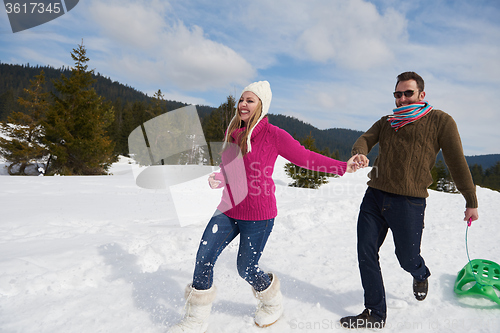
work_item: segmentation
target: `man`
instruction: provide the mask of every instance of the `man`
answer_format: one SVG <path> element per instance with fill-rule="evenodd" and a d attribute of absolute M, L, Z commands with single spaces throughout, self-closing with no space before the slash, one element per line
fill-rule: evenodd
<path fill-rule="evenodd" d="M 385 324 L 387 310 L 385 292 L 379 262 L 378 252 L 390 227 L 393 234 L 397 257 L 401 267 L 412 275 L 414 296 L 420 301 L 424 300 L 428 291 L 428 279 L 430 272 L 420 254 L 421 237 L 424 225 L 424 213 L 426 205 L 427 189 L 432 182 L 431 170 L 434 165 L 438 152 L 442 149 L 443 155 L 456 185 L 466 200 L 465 221 L 473 221 L 478 219 L 477 200 L 474 184 L 464 156 L 460 138 L 457 127 L 451 116 L 442 111 L 433 109 L 425 99 L 424 80 L 415 72 L 405 72 L 398 76 L 394 95 L 397 108 L 392 115 L 383 117 L 356 141 L 352 149 L 352 155 L 359 154 L 359 161 L 362 166 L 368 166 L 369 161 L 366 156 L 375 144 L 379 142 L 379 154 L 369 175 L 368 188 L 360 208 L 357 230 L 358 240 L 357 248 L 359 268 L 364 291 L 365 309 L 360 315 L 341 318 L 340 323 L 347 328 L 382 328 Z"/>

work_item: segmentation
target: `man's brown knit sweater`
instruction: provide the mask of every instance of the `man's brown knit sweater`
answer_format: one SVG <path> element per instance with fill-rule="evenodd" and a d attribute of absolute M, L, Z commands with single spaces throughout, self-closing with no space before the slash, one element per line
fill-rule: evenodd
<path fill-rule="evenodd" d="M 389 116 L 384 116 L 356 141 L 352 149 L 352 154 L 367 154 L 378 141 L 379 145 L 379 154 L 374 163 L 373 168 L 369 175 L 368 186 L 391 193 L 424 198 L 428 196 L 427 187 L 433 183 L 431 171 L 435 163 L 438 152 L 442 149 L 445 162 L 458 189 L 466 199 L 466 208 L 477 208 L 478 206 L 475 188 L 463 151 L 461 141 L 456 124 L 451 116 L 440 110 L 432 110 L 429 114 L 418 120 L 403 127 L 396 132 L 387 120 Z"/>

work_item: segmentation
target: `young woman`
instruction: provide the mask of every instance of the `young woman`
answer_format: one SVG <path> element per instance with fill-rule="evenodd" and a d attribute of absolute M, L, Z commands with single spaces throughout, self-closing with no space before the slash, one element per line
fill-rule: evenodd
<path fill-rule="evenodd" d="M 185 318 L 168 332 L 205 332 L 208 326 L 208 319 L 216 291 L 213 285 L 213 268 L 218 257 L 227 245 L 239 234 L 240 242 L 237 262 L 238 274 L 253 287 L 254 295 L 260 301 L 255 316 L 255 324 L 261 327 L 269 326 L 276 322 L 283 312 L 279 278 L 273 273 L 265 273 L 259 268 L 258 264 L 268 238 L 272 230 L 277 211 L 274 183 L 272 179 L 273 168 L 278 155 L 301 167 L 308 169 L 342 175 L 346 172 L 354 172 L 358 167 L 357 156 L 353 156 L 347 163 L 335 160 L 308 150 L 302 146 L 285 131 L 269 123 L 267 117 L 272 95 L 269 83 L 265 81 L 260 81 L 251 84 L 244 89 L 237 105 L 236 113 L 227 130 L 222 155 L 221 172 L 210 174 L 209 185 L 213 188 L 223 188 L 222 199 L 214 215 L 209 222 L 202 237 L 197 254 L 193 282 L 186 287 L 185 296 L 187 301 Z"/>

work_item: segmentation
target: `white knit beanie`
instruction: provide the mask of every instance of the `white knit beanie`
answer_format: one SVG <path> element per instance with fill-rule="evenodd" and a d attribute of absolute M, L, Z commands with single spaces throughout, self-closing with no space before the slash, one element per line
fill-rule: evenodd
<path fill-rule="evenodd" d="M 262 106 L 262 111 L 260 116 L 257 122 L 254 127 L 250 131 L 247 140 L 247 152 L 251 152 L 251 136 L 254 129 L 260 122 L 268 113 L 270 105 L 272 98 L 272 94 L 269 82 L 267 81 L 258 81 L 251 84 L 244 88 L 240 96 L 244 94 L 243 93 L 248 91 L 253 93 L 261 100 Z M 234 120 L 235 122 L 239 100 L 238 98 L 238 102 L 236 105 L 236 113 L 232 120 L 231 119 L 230 126 Z M 227 136 L 224 144 L 225 145 L 227 140 Z"/>

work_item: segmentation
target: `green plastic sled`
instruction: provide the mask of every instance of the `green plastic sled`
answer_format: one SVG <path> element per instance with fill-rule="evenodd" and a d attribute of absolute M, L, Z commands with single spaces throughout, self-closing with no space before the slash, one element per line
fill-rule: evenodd
<path fill-rule="evenodd" d="M 465 265 L 459 273 L 455 282 L 454 290 L 457 295 L 467 295 L 471 296 L 475 295 L 484 296 L 499 304 L 500 306 L 500 265 L 492 261 L 481 259 L 475 259 Z M 465 290 L 464 291 L 464 286 L 472 282 L 473 282 L 473 286 Z"/>

